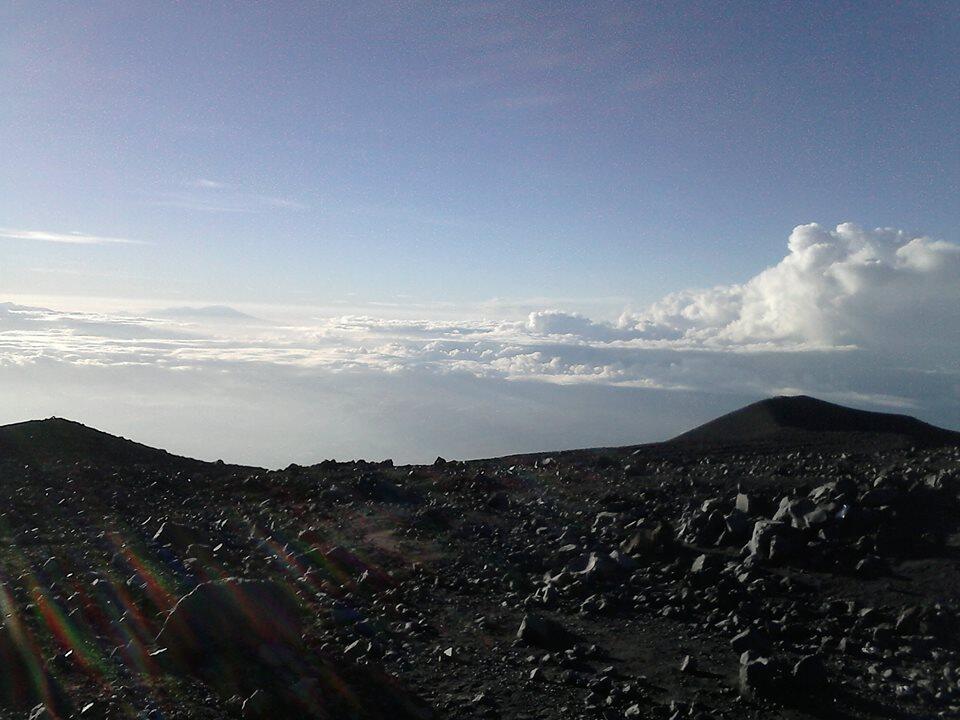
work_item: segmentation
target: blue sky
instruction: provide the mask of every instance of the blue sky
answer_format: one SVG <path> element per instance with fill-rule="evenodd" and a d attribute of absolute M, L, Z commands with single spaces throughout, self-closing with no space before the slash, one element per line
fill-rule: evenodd
<path fill-rule="evenodd" d="M 22 307 L 94 314 L 57 320 L 60 334 L 37 343 L 17 340 L 5 362 L 19 366 L 39 352 L 54 363 L 74 363 L 80 350 L 62 337 L 111 326 L 124 338 L 149 310 L 215 304 L 232 305 L 285 330 L 240 329 L 237 323 L 170 328 L 171 316 L 161 314 L 171 337 L 183 332 L 251 347 L 302 345 L 312 367 L 333 367 L 309 343 L 333 333 L 343 342 L 337 353 L 369 351 L 367 336 L 400 317 L 428 324 L 390 332 L 392 345 L 361 365 L 391 374 L 400 365 L 463 372 L 462 354 L 448 357 L 415 342 L 449 342 L 452 329 L 429 322 L 516 323 L 470 329 L 490 352 L 501 353 L 562 334 L 582 350 L 532 361 L 486 362 L 467 371 L 487 382 L 535 378 L 566 386 L 589 375 L 602 399 L 618 384 L 686 392 L 730 392 L 715 408 L 777 389 L 794 389 L 903 407 L 944 423 L 957 419 L 956 365 L 938 338 L 955 339 L 953 303 L 960 210 L 960 7 L 955 3 L 189 3 L 127 2 L 6 3 L 0 9 L 0 298 Z M 859 387 L 854 370 L 767 374 L 753 386 L 731 381 L 745 366 L 719 364 L 726 376 L 680 381 L 659 363 L 581 356 L 584 343 L 679 343 L 680 364 L 705 347 L 741 354 L 764 346 L 841 357 L 853 347 L 859 368 L 896 367 L 938 375 L 935 388 L 898 375 L 881 386 Z M 877 328 L 917 320 L 930 331 L 913 357 Z M 63 411 L 109 424 L 110 414 L 74 397 Z M 517 442 L 579 443 L 572 426 Z M 1 420 L 51 409 L 21 400 L 0 408 Z M 343 327 L 330 317 L 363 314 L 368 324 Z M 24 332 L 26 311 L 13 310 L 10 332 Z M 380 447 L 369 438 L 346 448 Z M 410 444 L 429 452 L 427 436 Z"/>
<path fill-rule="evenodd" d="M 493 297 L 618 298 L 643 305 L 678 287 L 741 281 L 782 257 L 783 238 L 795 224 L 813 221 L 901 227 L 955 240 L 958 217 L 958 7 L 951 3 L 706 3 L 686 4 L 336 3 L 204 4 L 8 3 L 0 13 L 0 155 L 0 216 L 7 227 L 139 239 L 151 245 L 72 248 L 6 242 L 2 282 L 13 291 L 140 297 L 184 297 L 226 301 L 325 302 L 346 299 L 484 300 Z M 32 268 L 86 271 L 87 275 L 39 274 Z"/>

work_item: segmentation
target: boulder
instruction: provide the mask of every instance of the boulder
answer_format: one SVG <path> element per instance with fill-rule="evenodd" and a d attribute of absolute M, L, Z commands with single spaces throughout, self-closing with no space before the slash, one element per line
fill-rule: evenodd
<path fill-rule="evenodd" d="M 763 514 L 765 508 L 761 499 L 755 496 L 740 492 L 736 495 L 735 502 L 735 510 L 749 516 L 757 516 Z"/>
<path fill-rule="evenodd" d="M 793 534 L 782 533 L 784 534 L 776 534 L 771 538 L 767 560 L 772 564 L 776 565 L 785 563 L 796 557 L 803 547 L 803 543 Z"/>
<path fill-rule="evenodd" d="M 789 525 L 784 522 L 761 520 L 754 525 L 753 532 L 750 540 L 744 548 L 744 553 L 756 561 L 763 562 L 779 562 L 789 559 L 801 546 L 795 530 Z"/>
<path fill-rule="evenodd" d="M 190 545 L 207 543 L 207 539 L 194 528 L 186 525 L 172 522 L 163 522 L 152 538 L 152 541 L 158 545 L 180 551 L 185 551 Z"/>
<path fill-rule="evenodd" d="M 596 532 L 615 525 L 619 522 L 620 514 L 613 512 L 605 511 L 599 513 L 595 516 L 592 528 Z"/>
<path fill-rule="evenodd" d="M 795 664 L 792 671 L 792 679 L 795 691 L 803 693 L 815 693 L 823 690 L 828 684 L 827 672 L 822 659 L 815 655 L 806 655 Z"/>
<path fill-rule="evenodd" d="M 901 498 L 902 494 L 898 489 L 887 487 L 878 487 L 867 491 L 860 499 L 861 504 L 865 506 L 874 508 L 896 504 Z"/>
<path fill-rule="evenodd" d="M 156 640 L 158 646 L 167 650 L 166 655 L 176 668 L 192 672 L 202 672 L 233 663 L 249 663 L 251 657 L 260 657 L 263 646 L 284 653 L 280 648 L 299 648 L 301 641 L 301 609 L 295 597 L 284 587 L 268 581 L 229 578 L 221 581 L 203 583 L 179 600 L 165 622 Z"/>
<path fill-rule="evenodd" d="M 770 649 L 770 644 L 767 637 L 754 628 L 748 628 L 734 637 L 731 641 L 731 646 L 736 653 L 742 654 L 749 651 L 758 652 L 764 652 Z"/>
<path fill-rule="evenodd" d="M 803 516 L 803 527 L 814 528 L 819 528 L 831 522 L 835 519 L 840 508 L 836 503 L 824 503 L 819 505 L 813 510 Z"/>
<path fill-rule="evenodd" d="M 731 542 L 736 541 L 743 543 L 749 538 L 752 527 L 749 516 L 743 512 L 735 509 L 724 518 L 725 524 L 725 535 Z"/>
<path fill-rule="evenodd" d="M 675 535 L 672 527 L 666 521 L 657 521 L 638 530 L 628 539 L 621 544 L 620 549 L 628 556 L 646 559 L 653 559 L 671 556 L 675 548 Z"/>
<path fill-rule="evenodd" d="M 739 676 L 739 690 L 742 697 L 773 699 L 779 694 L 782 677 L 777 665 L 771 658 L 764 656 L 756 656 L 746 651 L 741 657 Z"/>
<path fill-rule="evenodd" d="M 554 651 L 566 650 L 575 644 L 576 637 L 558 622 L 549 618 L 540 615 L 526 614 L 523 619 L 517 633 L 517 638 L 530 645 Z"/>
<path fill-rule="evenodd" d="M 862 577 L 871 578 L 878 577 L 885 574 L 888 570 L 886 563 L 880 557 L 873 555 L 868 555 L 858 561 L 855 568 L 855 572 Z"/>
<path fill-rule="evenodd" d="M 625 557 L 620 556 L 617 551 L 608 555 L 601 553 L 591 553 L 587 556 L 571 562 L 567 568 L 573 576 L 588 584 L 601 584 L 613 581 L 621 577 L 628 569 L 630 565 Z"/>
<path fill-rule="evenodd" d="M 808 493 L 808 497 L 815 502 L 820 502 L 829 499 L 835 495 L 837 491 L 837 484 L 834 480 L 820 485 L 816 487 Z"/>
<path fill-rule="evenodd" d="M 720 556 L 705 554 L 700 554 L 693 562 L 690 569 L 690 574 L 698 583 L 703 584 L 711 582 L 715 580 L 717 575 L 723 566 L 723 560 Z"/>
<path fill-rule="evenodd" d="M 804 516 L 816 509 L 815 505 L 809 498 L 803 497 L 788 497 L 782 499 L 778 509 L 772 518 L 774 522 L 784 523 L 788 523 L 795 528 L 800 528 L 805 527 Z"/>
<path fill-rule="evenodd" d="M 486 506 L 492 510 L 508 510 L 511 505 L 510 497 L 503 491 L 496 491 L 489 495 L 486 500 Z"/>

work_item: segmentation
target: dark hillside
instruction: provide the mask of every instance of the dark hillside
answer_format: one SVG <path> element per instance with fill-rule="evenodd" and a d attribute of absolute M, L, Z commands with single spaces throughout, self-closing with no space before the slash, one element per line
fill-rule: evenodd
<path fill-rule="evenodd" d="M 53 419 L 0 427 L 0 658 L 0 718 L 312 718 L 320 720 L 559 718 L 865 720 L 960 716 L 960 444 L 921 448 L 924 442 L 955 442 L 957 435 L 905 417 L 862 412 L 807 398 L 775 398 L 732 413 L 686 435 L 695 440 L 415 466 L 331 461 L 273 471 L 191 461 L 65 420 Z"/>
<path fill-rule="evenodd" d="M 118 465 L 151 464 L 165 466 L 184 464 L 201 464 L 201 462 L 173 455 L 164 450 L 154 448 L 103 432 L 66 419 L 50 418 L 0 426 L 0 459 L 33 464 L 67 464 L 79 462 L 101 465 Z"/>
<path fill-rule="evenodd" d="M 763 443 L 808 444 L 820 442 L 834 444 L 847 439 L 860 442 L 929 446 L 960 444 L 960 433 L 933 426 L 910 416 L 859 410 L 804 396 L 787 397 L 780 396 L 755 403 L 730 413 L 673 438 L 669 443 L 711 445 L 735 445 L 759 442 Z"/>

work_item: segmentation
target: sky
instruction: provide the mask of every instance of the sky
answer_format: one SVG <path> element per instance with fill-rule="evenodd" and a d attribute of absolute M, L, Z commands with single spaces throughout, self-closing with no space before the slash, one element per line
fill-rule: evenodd
<path fill-rule="evenodd" d="M 803 392 L 867 408 L 895 410 L 960 429 L 960 127 L 960 5 L 940 2 L 812 3 L 150 3 L 4 3 L 0 15 L 0 423 L 58 414 L 191 455 L 275 466 L 336 456 L 422 460 L 658 440 L 768 394 Z"/>

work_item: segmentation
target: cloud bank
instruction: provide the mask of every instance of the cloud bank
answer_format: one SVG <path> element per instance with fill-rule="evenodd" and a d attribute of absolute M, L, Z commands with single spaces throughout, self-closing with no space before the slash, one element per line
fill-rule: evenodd
<path fill-rule="evenodd" d="M 830 230 L 816 224 L 797 226 L 790 235 L 787 256 L 774 267 L 768 268 L 745 283 L 671 294 L 639 315 L 622 317 L 620 325 L 638 331 L 642 337 L 684 339 L 702 345 L 735 347 L 739 345 L 763 343 L 779 346 L 837 347 L 845 344 L 878 349 L 902 348 L 905 342 L 921 341 L 928 346 L 917 350 L 926 354 L 932 345 L 954 344 L 960 335 L 960 245 L 891 229 L 865 230 L 849 222 Z"/>
<path fill-rule="evenodd" d="M 106 416 L 135 396 L 127 423 L 160 413 L 145 429 L 154 434 L 189 417 L 197 426 L 172 439 L 201 455 L 210 442 L 211 425 L 234 428 L 245 423 L 263 447 L 264 427 L 277 429 L 269 452 L 231 457 L 252 462 L 314 458 L 325 449 L 360 456 L 372 449 L 404 459 L 428 459 L 443 451 L 464 456 L 581 445 L 659 440 L 747 401 L 772 394 L 802 392 L 866 407 L 907 410 L 940 425 L 960 426 L 960 245 L 889 229 L 867 230 L 845 223 L 830 231 L 818 225 L 800 225 L 791 233 L 785 258 L 744 283 L 671 294 L 640 313 L 625 314 L 614 324 L 548 308 L 514 320 L 458 319 L 405 319 L 352 315 L 292 321 L 284 317 L 256 318 L 225 307 L 160 309 L 142 314 L 70 312 L 0 303 L 0 379 L 18 378 L 0 420 L 11 421 L 42 413 L 88 417 L 91 406 Z M 240 434 L 222 445 L 248 454 L 258 441 Z M 76 388 L 97 388 L 95 393 L 77 396 Z"/>

